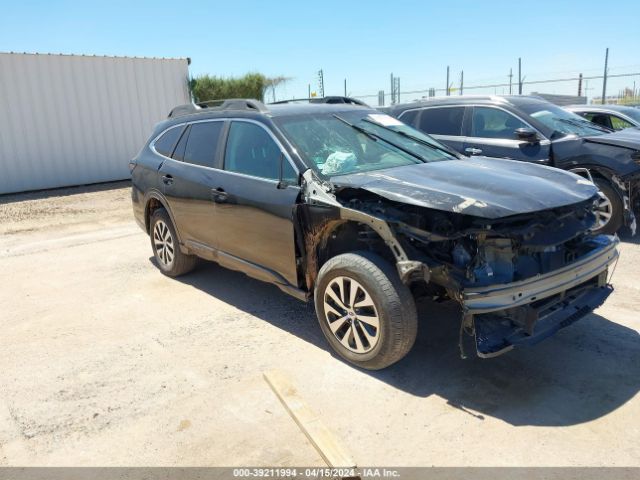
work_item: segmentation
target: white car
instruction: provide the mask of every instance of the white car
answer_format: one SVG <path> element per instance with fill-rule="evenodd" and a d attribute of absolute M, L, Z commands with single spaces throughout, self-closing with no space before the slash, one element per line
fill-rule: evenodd
<path fill-rule="evenodd" d="M 618 105 L 578 105 L 565 107 L 565 109 L 577 114 L 594 123 L 616 131 L 628 128 L 640 128 L 640 108 Z"/>

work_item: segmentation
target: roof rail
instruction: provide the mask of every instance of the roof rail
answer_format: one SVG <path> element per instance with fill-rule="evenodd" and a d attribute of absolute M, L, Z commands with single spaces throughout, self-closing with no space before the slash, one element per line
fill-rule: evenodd
<path fill-rule="evenodd" d="M 168 116 L 169 118 L 181 116 L 199 112 L 203 110 L 255 110 L 263 113 L 269 111 L 267 107 L 260 101 L 253 99 L 220 99 L 187 104 L 174 107 L 170 112 Z"/>
<path fill-rule="evenodd" d="M 304 98 L 285 100 L 278 101 L 270 103 L 271 105 L 280 104 L 284 104 L 298 102 L 303 102 L 325 104 L 347 104 L 363 106 L 368 106 L 365 102 L 351 97 L 341 96 L 326 96 L 328 97 L 312 98 Z"/>

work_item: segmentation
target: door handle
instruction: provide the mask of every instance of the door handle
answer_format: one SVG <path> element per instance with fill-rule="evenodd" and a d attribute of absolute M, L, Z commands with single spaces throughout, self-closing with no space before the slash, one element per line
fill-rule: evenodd
<path fill-rule="evenodd" d="M 172 185 L 173 183 L 173 179 L 172 175 L 168 174 L 166 174 L 162 176 L 162 180 L 165 185 Z"/>
<path fill-rule="evenodd" d="M 211 190 L 212 197 L 214 202 L 217 203 L 226 203 L 229 197 L 228 193 L 223 189 L 220 187 Z"/>
<path fill-rule="evenodd" d="M 465 152 L 469 153 L 473 155 L 481 154 L 482 152 L 482 150 L 477 148 L 471 147 L 467 147 L 469 148 L 465 148 Z"/>

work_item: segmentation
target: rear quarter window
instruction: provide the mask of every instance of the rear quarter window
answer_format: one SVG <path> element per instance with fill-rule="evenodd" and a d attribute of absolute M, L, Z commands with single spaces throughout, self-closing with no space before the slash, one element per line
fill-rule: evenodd
<path fill-rule="evenodd" d="M 399 117 L 400 120 L 407 125 L 416 126 L 416 122 L 419 111 L 417 110 L 410 110 L 402 113 Z"/>
<path fill-rule="evenodd" d="M 168 130 L 157 139 L 154 144 L 154 148 L 158 153 L 167 157 L 171 157 L 173 151 L 183 129 L 183 126 L 177 126 L 179 127 L 174 127 Z"/>

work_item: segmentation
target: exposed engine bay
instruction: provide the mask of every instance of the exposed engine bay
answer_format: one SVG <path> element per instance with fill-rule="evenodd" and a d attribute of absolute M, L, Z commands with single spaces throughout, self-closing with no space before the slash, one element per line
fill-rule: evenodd
<path fill-rule="evenodd" d="M 504 219 L 490 220 L 391 202 L 371 194 L 365 195 L 349 189 L 337 192 L 336 198 L 350 209 L 365 212 L 389 223 L 412 258 L 419 259 L 428 265 L 432 271 L 431 280 L 438 281 L 433 273 L 440 274 L 443 286 L 453 286 L 460 288 L 513 282 L 555 270 L 571 263 L 593 249 L 589 230 L 595 220 L 592 200 L 562 208 Z"/>

